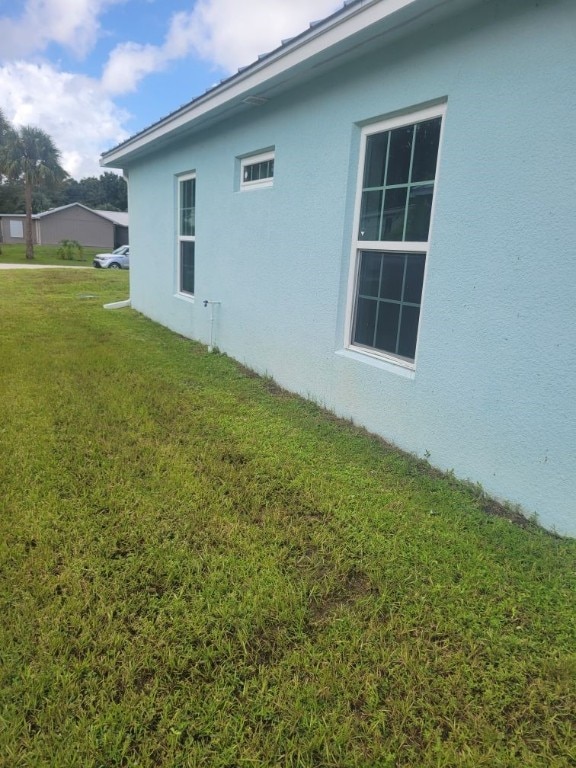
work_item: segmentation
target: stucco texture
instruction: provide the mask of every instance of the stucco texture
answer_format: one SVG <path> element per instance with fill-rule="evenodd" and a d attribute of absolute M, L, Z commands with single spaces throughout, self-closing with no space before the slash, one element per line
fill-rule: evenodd
<path fill-rule="evenodd" d="M 459 477 L 480 483 L 487 492 L 516 504 L 559 533 L 576 534 L 575 492 L 576 375 L 574 289 L 576 282 L 574 180 L 576 93 L 576 4 L 569 1 L 541 2 L 489 2 L 356 60 L 230 122 L 166 147 L 129 167 L 132 260 L 131 291 L 133 307 L 182 334 L 209 342 L 210 313 L 201 300 L 217 300 L 214 341 L 218 348 L 288 388 L 314 400 Z M 412 373 L 347 352 L 344 331 L 361 126 L 367 122 L 438 100 L 447 100 L 415 369 Z M 177 176 L 193 170 L 197 174 L 196 301 L 177 297 L 176 200 Z M 238 188 L 238 157 L 273 146 L 276 154 L 274 186 L 242 193 Z"/>

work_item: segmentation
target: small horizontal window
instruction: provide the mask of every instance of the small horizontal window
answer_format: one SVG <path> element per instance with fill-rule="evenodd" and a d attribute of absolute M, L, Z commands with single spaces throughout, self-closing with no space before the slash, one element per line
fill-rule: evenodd
<path fill-rule="evenodd" d="M 269 152 L 247 157 L 241 160 L 241 182 L 240 187 L 242 190 L 273 185 L 274 171 L 274 152 Z"/>

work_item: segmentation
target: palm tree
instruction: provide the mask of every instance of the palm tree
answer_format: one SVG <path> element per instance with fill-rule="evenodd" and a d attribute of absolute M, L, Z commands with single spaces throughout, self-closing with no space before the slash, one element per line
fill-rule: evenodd
<path fill-rule="evenodd" d="M 0 106 L 0 140 L 2 140 L 6 132 L 7 132 L 13 129 L 9 122 L 5 116 L 3 109 Z"/>
<path fill-rule="evenodd" d="M 13 137 L 13 128 L 5 117 L 5 115 L 0 107 L 0 182 L 2 181 L 2 177 L 6 175 L 7 157 L 6 157 L 9 140 Z"/>
<path fill-rule="evenodd" d="M 8 121 L 5 117 L 3 112 L 0 107 L 0 153 L 1 153 L 4 147 L 5 141 L 6 136 L 11 129 L 11 127 Z M 2 167 L 0 164 L 0 174 L 2 171 Z M 0 163 L 2 158 L 0 154 L 0 161 Z"/>
<path fill-rule="evenodd" d="M 5 117 L 1 107 L 0 109 L 0 183 L 2 183 L 2 178 L 5 174 L 6 162 L 6 149 L 9 135 L 11 137 L 12 127 Z M 2 238 L 1 227 L 0 230 L 0 255 L 2 252 Z"/>
<path fill-rule="evenodd" d="M 24 126 L 14 129 L 9 126 L 2 143 L 0 167 L 2 171 L 8 178 L 21 181 L 24 185 L 25 209 L 26 216 L 25 223 L 26 259 L 34 259 L 32 219 L 32 196 L 34 188 L 39 184 L 65 179 L 66 173 L 60 164 L 60 153 L 49 135 L 40 129 L 30 126 Z"/>

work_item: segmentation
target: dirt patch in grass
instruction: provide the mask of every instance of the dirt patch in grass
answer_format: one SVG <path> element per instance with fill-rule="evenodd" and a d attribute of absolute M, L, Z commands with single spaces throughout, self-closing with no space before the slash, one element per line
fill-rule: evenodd
<path fill-rule="evenodd" d="M 338 585 L 326 594 L 319 596 L 314 596 L 311 601 L 310 614 L 310 621 L 313 625 L 326 622 L 332 618 L 337 611 L 352 608 L 356 602 L 369 596 L 377 595 L 377 590 L 365 573 L 352 568 Z"/>

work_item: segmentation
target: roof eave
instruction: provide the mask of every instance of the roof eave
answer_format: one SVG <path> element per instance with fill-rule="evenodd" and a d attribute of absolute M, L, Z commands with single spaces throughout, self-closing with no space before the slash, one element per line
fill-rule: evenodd
<path fill-rule="evenodd" d="M 202 95 L 114 148 L 102 154 L 100 164 L 104 167 L 123 168 L 131 158 L 153 150 L 159 141 L 167 139 L 169 134 L 177 133 L 225 109 L 233 103 L 239 103 L 261 89 L 274 78 L 278 77 L 324 53 L 337 45 L 342 44 L 376 24 L 381 27 L 382 32 L 389 31 L 439 6 L 457 4 L 459 0 L 358 0 L 347 4 L 339 11 L 320 22 L 313 23 L 310 28 L 252 64 L 242 69 Z"/>

